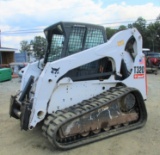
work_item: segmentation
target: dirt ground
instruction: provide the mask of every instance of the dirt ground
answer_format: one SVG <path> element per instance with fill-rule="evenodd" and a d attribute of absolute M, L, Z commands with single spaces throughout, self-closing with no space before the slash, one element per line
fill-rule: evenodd
<path fill-rule="evenodd" d="M 146 102 L 147 109 L 148 113 L 148 119 L 146 124 L 143 128 L 117 136 L 97 142 L 84 146 L 74 149 L 66 151 L 55 150 L 52 146 L 47 139 L 42 136 L 40 127 L 38 127 L 32 131 L 28 131 L 28 132 L 20 130 L 20 121 L 9 117 L 9 105 L 10 95 L 15 93 L 19 88 L 20 84 L 16 78 L 11 81 L 0 83 L 0 155 L 44 155 L 44 154 L 48 155 L 52 154 L 65 155 L 86 155 L 84 154 L 101 155 L 160 155 L 160 95 L 160 74 L 156 75 L 152 74 L 148 74 L 148 98 Z"/>

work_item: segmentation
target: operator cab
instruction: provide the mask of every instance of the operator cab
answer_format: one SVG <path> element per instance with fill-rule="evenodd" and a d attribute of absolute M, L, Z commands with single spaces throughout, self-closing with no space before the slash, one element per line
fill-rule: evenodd
<path fill-rule="evenodd" d="M 59 59 L 82 51 L 96 46 L 104 43 L 107 41 L 106 34 L 105 30 L 103 26 L 99 26 L 97 25 L 80 23 L 64 22 L 60 22 L 58 23 L 53 25 L 45 29 L 44 32 L 46 36 L 48 42 L 48 46 L 44 61 L 44 63 L 51 62 L 52 62 Z M 109 58 L 103 58 L 98 60 L 97 60 L 73 69 L 67 72 L 63 77 L 69 77 L 74 81 L 92 80 L 99 79 L 103 79 L 104 76 L 106 80 L 108 78 L 109 78 L 112 73 L 102 74 L 105 72 L 111 72 L 112 70 L 112 64 Z"/>
<path fill-rule="evenodd" d="M 98 45 L 102 44 L 107 41 L 105 30 L 103 26 L 99 26 L 91 24 L 76 23 L 68 22 L 60 22 L 53 25 L 52 25 L 44 30 L 48 44 L 47 50 L 44 61 L 45 63 L 54 61 L 67 56 L 84 50 Z"/>

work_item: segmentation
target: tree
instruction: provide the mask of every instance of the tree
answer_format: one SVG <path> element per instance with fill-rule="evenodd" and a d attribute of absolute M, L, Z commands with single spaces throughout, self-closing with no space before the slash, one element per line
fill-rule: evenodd
<path fill-rule="evenodd" d="M 146 26 L 146 20 L 144 18 L 140 17 L 133 23 L 132 24 L 128 24 L 128 28 L 133 28 L 133 27 L 137 28 L 140 32 L 141 34 L 144 33 Z"/>
<path fill-rule="evenodd" d="M 116 29 L 112 29 L 107 27 L 106 30 L 107 39 L 109 39 L 118 31 Z"/>
<path fill-rule="evenodd" d="M 147 49 L 148 45 L 147 37 L 146 30 L 146 20 L 144 18 L 140 17 L 131 25 L 136 28 L 137 28 L 141 35 L 142 35 L 143 41 L 143 47 L 146 47 Z"/>
<path fill-rule="evenodd" d="M 147 27 L 147 38 L 149 42 L 150 48 L 152 51 L 160 51 L 160 22 L 156 21 L 155 23 L 150 23 Z"/>
<path fill-rule="evenodd" d="M 29 45 L 28 41 L 24 40 L 20 42 L 20 52 L 29 52 L 30 50 L 30 43 Z"/>
<path fill-rule="evenodd" d="M 128 28 L 124 25 L 120 25 L 122 26 L 119 26 L 118 31 L 124 30 Z"/>
<path fill-rule="evenodd" d="M 107 38 L 110 39 L 112 35 L 119 31 L 124 30 L 128 28 L 133 28 L 133 27 L 137 28 L 141 35 L 142 35 L 143 41 L 143 47 L 145 48 L 149 48 L 153 51 L 157 51 L 160 52 L 160 20 L 159 22 L 160 18 L 160 14 L 159 14 L 155 22 L 154 23 L 150 23 L 147 27 L 147 24 L 146 20 L 141 17 L 138 18 L 134 23 L 130 24 L 129 23 L 127 27 L 123 25 L 119 26 L 120 27 L 116 29 L 106 28 Z"/>
<path fill-rule="evenodd" d="M 47 43 L 46 39 L 40 36 L 36 36 L 33 41 L 32 39 L 30 43 L 33 47 L 33 50 L 36 57 L 39 57 L 43 55 L 46 48 Z"/>

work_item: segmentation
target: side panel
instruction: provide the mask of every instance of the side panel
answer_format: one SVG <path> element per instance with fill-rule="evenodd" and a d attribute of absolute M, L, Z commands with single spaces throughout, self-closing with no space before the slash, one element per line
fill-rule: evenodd
<path fill-rule="evenodd" d="M 65 78 L 67 79 L 61 79 L 63 80 L 58 83 L 58 86 L 53 93 L 51 99 L 49 103 L 48 112 L 49 113 L 53 113 L 51 112 L 56 111 L 70 106 L 82 102 L 80 101 L 85 100 L 93 97 L 107 90 L 111 87 L 114 87 L 116 83 L 107 83 L 107 81 L 101 81 L 97 80 L 91 81 L 73 82 L 74 81 L 70 80 L 72 82 L 66 83 L 65 84 L 64 80 L 69 81 L 69 79 Z"/>

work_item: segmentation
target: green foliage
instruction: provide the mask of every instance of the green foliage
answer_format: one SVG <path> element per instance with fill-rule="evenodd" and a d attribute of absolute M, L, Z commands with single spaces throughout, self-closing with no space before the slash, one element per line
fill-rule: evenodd
<path fill-rule="evenodd" d="M 40 57 L 44 54 L 46 47 L 47 43 L 46 39 L 40 36 L 36 36 L 33 41 L 32 39 L 30 43 L 32 45 L 33 49 L 34 52 L 36 57 Z"/>
<path fill-rule="evenodd" d="M 112 29 L 107 27 L 106 30 L 107 38 L 110 39 L 112 35 L 114 35 L 116 32 L 127 29 L 128 28 L 133 28 L 133 27 L 137 28 L 140 33 L 141 33 L 143 40 L 143 48 L 149 48 L 153 51 L 159 51 L 160 53 L 160 20 L 159 22 L 160 18 L 160 14 L 157 18 L 157 22 L 156 20 L 154 23 L 150 23 L 148 26 L 146 20 L 141 17 L 138 18 L 134 23 L 130 24 L 127 25 L 129 26 L 123 26 L 125 25 L 118 26 L 120 27 L 116 29 Z"/>
<path fill-rule="evenodd" d="M 118 31 L 124 30 L 128 28 L 127 27 L 123 25 L 121 25 L 120 27 L 119 25 Z"/>
<path fill-rule="evenodd" d="M 106 31 L 107 39 L 109 39 L 118 31 L 116 29 L 106 28 Z"/>
<path fill-rule="evenodd" d="M 29 52 L 30 50 L 30 45 L 28 41 L 24 40 L 20 42 L 20 48 L 21 46 L 20 51 L 21 52 Z"/>
<path fill-rule="evenodd" d="M 46 39 L 40 36 L 35 36 L 35 38 L 29 42 L 25 40 L 21 41 L 20 44 L 21 48 L 20 49 L 21 52 L 25 52 L 34 54 L 36 57 L 41 57 L 43 54 L 44 56 L 44 54 L 46 47 L 47 43 Z"/>
<path fill-rule="evenodd" d="M 151 43 L 149 45 L 152 50 L 155 51 L 159 50 L 160 52 L 160 22 L 156 21 L 155 23 L 150 23 L 147 27 L 147 37 L 148 43 Z"/>
<path fill-rule="evenodd" d="M 146 20 L 141 17 L 140 17 L 132 24 L 132 28 L 133 27 L 137 28 L 141 35 L 142 35 L 143 41 L 143 45 L 145 48 L 148 44 L 147 40 L 145 39 L 147 38 L 146 31 L 146 22 L 147 24 Z"/>
<path fill-rule="evenodd" d="M 146 20 L 141 17 L 139 17 L 132 25 L 132 27 L 136 27 L 138 29 L 142 36 L 143 38 L 145 36 L 146 26 Z"/>

